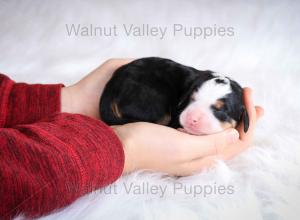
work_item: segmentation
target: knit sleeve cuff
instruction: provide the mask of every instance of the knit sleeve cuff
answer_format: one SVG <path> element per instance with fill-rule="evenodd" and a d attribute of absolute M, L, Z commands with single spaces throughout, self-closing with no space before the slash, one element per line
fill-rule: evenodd
<path fill-rule="evenodd" d="M 60 112 L 61 106 L 61 88 L 64 86 L 61 84 L 53 84 L 49 85 L 45 84 L 32 84 L 32 85 L 24 83 L 14 83 L 12 87 L 9 95 L 8 104 L 8 108 L 6 120 L 5 127 L 9 127 L 18 124 L 25 124 L 35 122 L 56 112 Z"/>
<path fill-rule="evenodd" d="M 18 126 L 17 128 L 22 127 L 22 129 L 27 128 L 30 130 L 37 130 L 32 128 L 36 125 L 45 132 L 50 134 L 54 134 L 56 144 L 52 144 L 51 150 L 56 151 L 50 154 L 60 161 L 65 161 L 65 162 L 56 168 L 59 169 L 58 173 L 64 170 L 68 170 L 64 175 L 64 181 L 63 186 L 68 188 L 69 190 L 75 186 L 71 184 L 77 185 L 73 192 L 79 196 L 108 185 L 117 180 L 122 174 L 124 168 L 125 158 L 125 153 L 121 142 L 118 137 L 112 129 L 102 121 L 78 114 L 58 113 L 44 119 L 37 123 L 28 125 Z M 55 152 L 63 152 L 63 154 L 56 154 Z M 59 158 L 62 156 L 61 160 Z"/>

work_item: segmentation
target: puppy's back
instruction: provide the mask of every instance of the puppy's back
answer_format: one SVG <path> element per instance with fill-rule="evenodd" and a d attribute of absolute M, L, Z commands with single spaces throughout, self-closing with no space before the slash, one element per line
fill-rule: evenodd
<path fill-rule="evenodd" d="M 121 67 L 114 73 L 111 79 L 107 84 L 103 92 L 100 103 L 100 115 L 102 120 L 111 125 L 123 124 L 131 122 L 144 121 L 167 125 L 171 119 L 172 110 L 171 106 L 175 104 L 178 100 L 177 99 L 178 88 L 177 84 L 181 81 L 179 74 L 174 73 L 174 68 L 177 69 L 179 64 L 167 59 L 153 57 L 151 58 L 147 58 L 139 59 Z"/>

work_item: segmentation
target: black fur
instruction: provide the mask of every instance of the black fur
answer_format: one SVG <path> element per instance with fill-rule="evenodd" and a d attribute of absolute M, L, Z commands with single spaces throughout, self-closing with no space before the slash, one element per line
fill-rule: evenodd
<path fill-rule="evenodd" d="M 116 125 L 134 122 L 143 121 L 155 123 L 159 123 L 166 115 L 170 115 L 170 120 L 166 125 L 175 128 L 181 127 L 179 123 L 179 114 L 186 108 L 190 101 L 191 95 L 196 89 L 200 87 L 202 83 L 214 77 L 211 70 L 202 71 L 186 66 L 182 65 L 171 60 L 155 57 L 149 57 L 136 60 L 128 64 L 123 66 L 116 70 L 111 79 L 107 84 L 103 92 L 100 102 L 100 115 L 102 120 L 110 125 Z M 225 104 L 223 109 L 219 111 L 212 109 L 216 117 L 221 121 L 225 121 L 231 118 L 239 122 L 244 115 L 245 123 L 245 132 L 248 128 L 249 124 L 247 114 L 242 99 L 242 88 L 236 82 L 231 80 L 231 84 L 233 92 L 224 99 Z M 122 117 L 116 116 L 112 109 L 112 103 L 115 103 Z"/>

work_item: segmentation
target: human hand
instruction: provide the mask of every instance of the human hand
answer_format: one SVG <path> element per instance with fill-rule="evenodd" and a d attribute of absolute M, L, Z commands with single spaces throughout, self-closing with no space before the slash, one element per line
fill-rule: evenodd
<path fill-rule="evenodd" d="M 249 88 L 244 88 L 243 93 L 244 103 L 247 110 L 247 112 L 249 116 L 249 128 L 246 134 L 244 131 L 244 125 L 240 124 L 237 129 L 239 133 L 240 137 L 238 141 L 227 148 L 225 152 L 223 154 L 219 155 L 215 158 L 210 158 L 213 159 L 219 159 L 228 160 L 232 158 L 240 153 L 249 147 L 252 142 L 255 128 L 256 126 L 257 121 L 264 115 L 264 110 L 262 107 L 258 106 L 254 106 L 253 100 L 252 97 L 252 90 Z M 207 160 L 208 164 L 212 162 L 211 160 L 207 158 Z"/>
<path fill-rule="evenodd" d="M 99 104 L 101 95 L 106 84 L 109 80 L 116 69 L 132 61 L 134 59 L 109 59 L 78 82 L 76 84 L 66 87 L 62 88 L 61 95 L 61 112 L 76 113 L 99 119 Z"/>
<path fill-rule="evenodd" d="M 143 122 L 132 123 L 120 126 L 112 126 L 112 127 L 120 139 L 124 147 L 125 155 L 125 162 L 124 173 L 128 173 L 140 169 L 148 169 L 167 173 L 180 176 L 190 175 L 210 166 L 214 164 L 217 159 L 222 159 L 227 160 L 235 156 L 248 147 L 251 143 L 255 126 L 257 121 L 263 114 L 263 109 L 260 107 L 254 107 L 251 96 L 251 90 L 247 87 L 244 91 L 244 101 L 249 115 L 250 125 L 248 132 L 244 133 L 242 123 L 237 130 L 233 129 L 229 129 L 219 133 L 205 136 L 196 136 L 181 132 L 175 129 L 160 125 Z"/>

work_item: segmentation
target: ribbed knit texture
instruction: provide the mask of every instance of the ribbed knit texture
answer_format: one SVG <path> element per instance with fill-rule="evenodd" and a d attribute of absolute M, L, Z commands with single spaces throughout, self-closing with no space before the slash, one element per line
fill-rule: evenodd
<path fill-rule="evenodd" d="M 109 184 L 116 180 L 122 174 L 124 163 L 124 153 L 121 143 L 111 129 L 101 121 L 77 114 L 60 113 L 60 95 L 61 85 L 32 85 L 15 83 L 5 76 L 0 74 L 0 219 L 10 219 L 18 214 L 23 214 L 29 217 L 36 217 L 65 206 L 69 204 L 84 194 Z"/>

